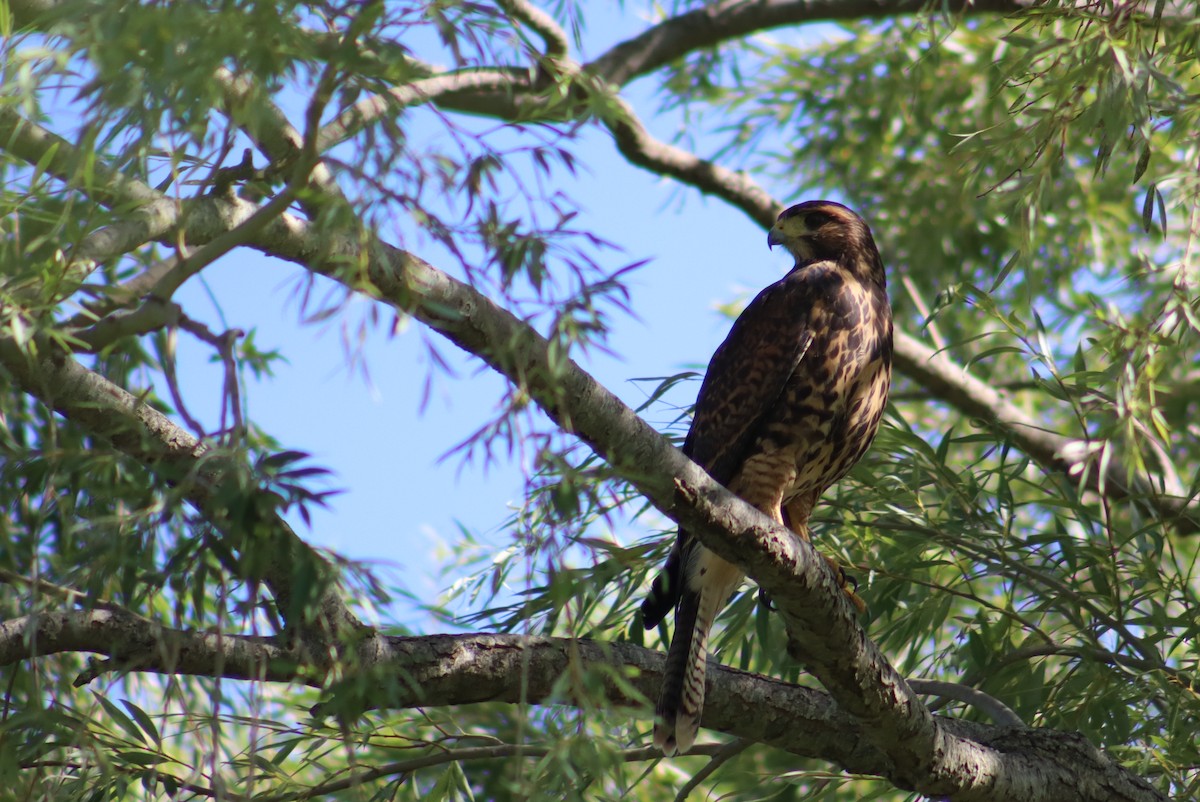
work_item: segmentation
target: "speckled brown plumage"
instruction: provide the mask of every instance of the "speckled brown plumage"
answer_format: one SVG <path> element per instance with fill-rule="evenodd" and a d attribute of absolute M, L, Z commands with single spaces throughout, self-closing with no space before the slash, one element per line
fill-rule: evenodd
<path fill-rule="evenodd" d="M 744 310 L 711 360 L 697 400 L 694 417 L 683 450 L 718 482 L 807 540 L 809 515 L 824 491 L 843 476 L 864 455 L 876 433 L 887 399 L 891 377 L 892 323 L 883 265 L 867 224 L 849 208 L 830 201 L 808 201 L 783 211 L 769 233 L 768 244 L 786 246 L 797 262 L 783 279 L 763 290 Z M 676 626 L 656 715 L 655 744 L 668 755 L 688 751 L 695 739 L 703 704 L 708 634 L 714 618 L 743 579 L 741 571 L 709 551 L 681 529 L 671 555 L 642 607 L 645 626 L 652 629 L 674 607 Z"/>

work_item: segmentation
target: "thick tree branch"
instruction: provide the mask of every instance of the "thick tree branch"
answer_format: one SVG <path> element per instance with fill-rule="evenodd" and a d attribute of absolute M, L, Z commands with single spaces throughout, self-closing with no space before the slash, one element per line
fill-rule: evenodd
<path fill-rule="evenodd" d="M 296 674 L 296 663 L 292 655 L 267 638 L 179 630 L 164 627 L 126 610 L 110 607 L 105 609 L 45 612 L 0 622 L 0 665 L 12 665 L 21 661 L 52 654 L 83 653 L 105 655 L 111 663 L 104 669 L 225 677 L 234 679 L 290 681 Z M 90 668 L 76 684 L 83 684 L 98 673 Z"/>
<path fill-rule="evenodd" d="M 595 704 L 597 671 L 621 670 L 599 684 L 606 704 L 645 707 L 661 682 L 664 655 L 631 644 L 506 635 L 474 634 L 378 638 L 370 650 L 360 650 L 361 670 L 382 678 L 393 691 L 386 704 L 392 707 L 444 706 L 488 702 L 551 704 Z M 188 632 L 165 628 L 132 614 L 109 610 L 46 613 L 0 623 L 0 666 L 50 654 L 83 652 L 107 656 L 113 669 L 321 685 L 320 674 L 307 674 L 270 640 L 238 635 Z M 898 770 L 893 760 L 871 742 L 862 722 L 844 712 L 826 693 L 716 665 L 709 674 L 704 726 L 746 741 L 767 744 L 801 756 L 829 761 L 849 772 L 894 778 Z M 1035 786 L 1024 796 L 954 794 L 954 800 L 1019 798 L 1028 802 L 1081 799 L 1140 800 L 1162 799 L 1072 734 L 979 724 L 932 716 L 949 743 L 977 744 L 1002 764 L 1017 764 Z M 563 676 L 589 677 L 562 696 Z M 1081 792 L 1057 790 L 1066 777 L 1082 786 Z M 713 754 L 711 746 L 701 745 L 696 752 Z"/>
<path fill-rule="evenodd" d="M 613 47 L 585 67 L 586 71 L 618 86 L 658 69 L 697 50 L 714 47 L 723 42 L 772 28 L 810 23 L 878 19 L 927 11 L 933 8 L 954 14 L 1011 13 L 1028 6 L 1028 0 L 955 0 L 933 6 L 926 0 L 759 0 L 755 2 L 725 0 L 668 19 Z"/>

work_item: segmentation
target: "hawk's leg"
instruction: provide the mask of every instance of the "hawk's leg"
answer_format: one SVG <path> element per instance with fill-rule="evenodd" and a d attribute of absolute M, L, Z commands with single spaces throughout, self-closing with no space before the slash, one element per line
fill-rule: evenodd
<path fill-rule="evenodd" d="M 815 499 L 799 496 L 783 505 L 783 520 L 791 531 L 806 542 L 811 542 L 807 521 Z M 839 585 L 861 615 L 867 612 L 867 604 L 857 593 L 858 582 L 854 576 L 847 574 L 835 558 L 829 556 L 818 550 L 820 555 L 832 569 Z"/>

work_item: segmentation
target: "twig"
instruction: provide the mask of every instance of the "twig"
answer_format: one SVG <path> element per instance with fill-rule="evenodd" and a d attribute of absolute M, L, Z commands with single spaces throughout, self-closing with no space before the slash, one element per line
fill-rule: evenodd
<path fill-rule="evenodd" d="M 751 745 L 747 742 L 740 739 L 721 745 L 719 750 L 712 757 L 697 773 L 682 786 L 675 798 L 675 802 L 685 802 L 689 794 L 725 763 L 744 751 Z M 693 746 L 688 755 L 696 754 L 699 747 Z"/>
<path fill-rule="evenodd" d="M 96 323 L 99 319 L 120 309 L 131 307 L 140 299 L 151 292 L 155 287 L 178 263 L 178 257 L 173 255 L 150 264 L 146 269 L 124 282 L 114 287 L 97 287 L 93 285 L 84 285 L 81 290 L 95 295 L 94 299 L 82 302 L 83 310 L 60 324 L 67 329 L 85 328 Z M 168 298 L 170 294 L 158 296 Z"/>
<path fill-rule="evenodd" d="M 186 317 L 180 306 L 168 301 L 183 283 L 212 261 L 174 257 L 157 263 L 125 284 L 103 304 L 97 304 L 63 322 L 62 327 L 69 332 L 75 326 L 90 322 L 98 313 L 101 317 L 87 328 L 74 332 L 74 336 L 84 344 L 84 351 L 97 352 L 122 337 L 144 334 L 171 326 L 181 325 L 203 340 L 220 349 L 222 341 L 202 326 Z M 141 291 L 144 296 L 140 306 L 131 312 L 122 314 L 121 309 L 128 304 L 127 298 L 134 291 Z"/>
<path fill-rule="evenodd" d="M 96 353 L 122 338 L 146 334 L 176 325 L 182 316 L 182 309 L 176 304 L 151 295 L 136 309 L 130 312 L 115 312 L 101 319 L 89 328 L 73 333 L 74 338 L 82 343 L 85 351 Z"/>
<path fill-rule="evenodd" d="M 566 33 L 550 15 L 525 0 L 500 0 L 500 5 L 513 19 L 523 23 L 536 32 L 543 42 L 545 47 L 543 54 L 546 59 L 558 60 L 567 58 L 569 47 Z"/>
<path fill-rule="evenodd" d="M 9 585 L 22 584 L 29 586 L 40 592 L 57 597 L 89 609 L 101 609 L 128 612 L 126 608 L 111 602 L 101 599 L 95 599 L 88 594 L 72 588 L 56 584 L 43 579 L 34 579 L 6 569 L 0 569 L 0 583 Z"/>
<path fill-rule="evenodd" d="M 169 329 L 163 341 L 162 359 L 163 367 L 163 374 L 167 384 L 168 390 L 177 413 L 198 440 L 203 440 L 206 435 L 204 428 L 188 411 L 180 389 L 176 369 L 175 355 L 177 339 L 177 332 L 173 329 Z"/>
<path fill-rule="evenodd" d="M 1195 684 L 1196 679 L 1194 674 L 1170 666 L 1163 661 L 1133 657 L 1112 652 L 1102 648 L 1089 646 L 1067 646 L 1051 642 L 1027 644 L 994 658 L 992 669 L 1038 657 L 1053 656 L 1062 656 L 1075 658 L 1081 660 L 1092 660 L 1128 670 L 1138 672 L 1159 671 L 1187 688 Z M 975 684 L 983 679 L 984 671 L 980 670 L 963 677 L 964 682 Z"/>
<path fill-rule="evenodd" d="M 899 280 L 912 301 L 917 311 L 926 321 L 924 326 L 938 351 L 944 351 L 947 347 L 946 341 L 940 332 L 940 328 L 932 317 L 932 313 L 909 274 L 904 272 Z"/>
<path fill-rule="evenodd" d="M 915 678 L 908 678 L 908 684 L 916 693 L 937 696 L 961 702 L 977 708 L 989 716 L 996 724 L 1004 726 L 1027 727 L 1025 723 L 1016 712 L 999 700 L 975 688 L 962 684 L 942 680 Z"/>
<path fill-rule="evenodd" d="M 377 766 L 355 773 L 348 777 L 331 781 L 303 790 L 258 798 L 255 802 L 289 802 L 337 793 L 392 775 L 406 775 L 414 771 L 448 763 L 505 758 L 542 758 L 554 752 L 551 748 L 525 744 L 500 744 L 488 746 L 455 748 Z M 643 747 L 623 751 L 617 754 L 618 758 L 627 762 L 654 760 L 662 758 L 661 752 L 651 747 Z M 695 746 L 688 754 L 709 754 L 728 747 L 728 745 Z"/>
<path fill-rule="evenodd" d="M 394 114 L 401 109 L 434 101 L 450 93 L 483 90 L 489 91 L 512 90 L 529 83 L 527 77 L 511 71 L 485 70 L 473 70 L 442 74 L 418 80 L 363 99 L 351 106 L 322 128 L 317 140 L 317 150 L 323 152 L 349 138 L 386 114 Z"/>

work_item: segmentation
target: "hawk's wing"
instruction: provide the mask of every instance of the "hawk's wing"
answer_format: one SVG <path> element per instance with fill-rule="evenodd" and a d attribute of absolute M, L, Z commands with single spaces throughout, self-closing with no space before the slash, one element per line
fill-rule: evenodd
<path fill-rule="evenodd" d="M 810 280 L 824 271 L 813 271 L 814 265 L 807 265 L 804 276 L 796 269 L 779 281 L 763 290 L 738 317 L 725 340 L 713 355 L 698 395 L 692 424 L 682 450 L 719 482 L 725 485 L 734 477 L 746 457 L 760 423 L 775 404 L 813 341 L 809 323 L 817 286 L 824 283 Z"/>
<path fill-rule="evenodd" d="M 813 339 L 809 324 L 813 306 L 828 289 L 829 271 L 819 269 L 820 265 L 807 264 L 803 273 L 797 267 L 779 281 L 760 292 L 736 320 L 728 335 L 711 359 L 697 399 L 693 421 L 682 450 L 718 482 L 728 485 L 745 460 L 759 427 L 782 394 L 787 382 L 803 359 Z M 692 536 L 681 528 L 674 546 L 642 606 L 643 624 L 648 629 L 657 625 L 680 599 L 682 569 Z"/>

